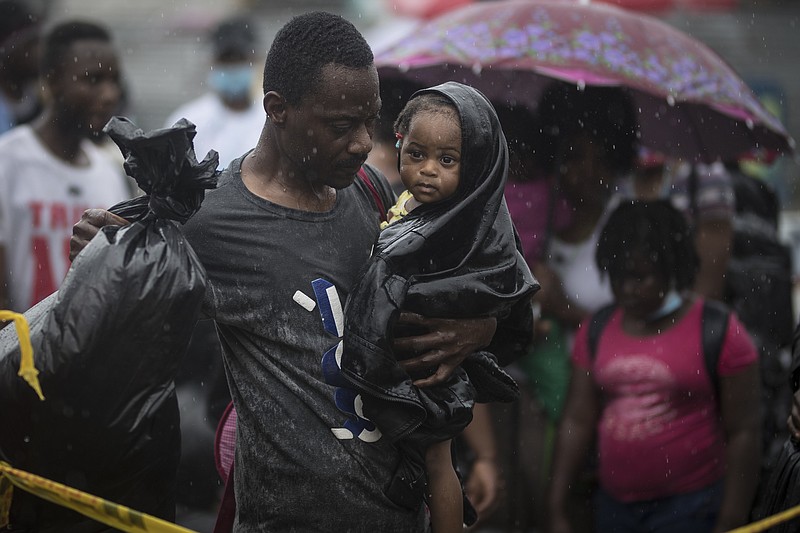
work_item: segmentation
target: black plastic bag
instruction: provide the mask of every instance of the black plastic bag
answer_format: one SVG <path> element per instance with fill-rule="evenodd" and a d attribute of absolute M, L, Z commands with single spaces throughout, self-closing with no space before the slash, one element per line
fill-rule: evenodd
<path fill-rule="evenodd" d="M 30 325 L 35 364 L 46 400 L 40 401 L 31 388 L 16 375 L 20 357 L 17 338 L 11 326 L 0 332 L 0 420 L 4 420 L 0 438 L 0 450 L 12 465 L 137 510 L 174 521 L 174 487 L 180 447 L 179 415 L 174 380 L 202 305 L 206 284 L 206 272 L 174 221 L 184 222 L 199 209 L 205 190 L 216 186 L 218 157 L 213 151 L 199 164 L 191 147 L 196 127 L 184 119 L 171 128 L 145 134 L 126 119 L 113 118 L 105 129 L 126 155 L 126 171 L 148 195 L 114 206 L 111 211 L 136 222 L 124 227 L 105 226 L 75 260 L 58 292 L 25 313 Z M 105 531 L 108 527 L 15 490 L 11 523 L 38 531 Z"/>

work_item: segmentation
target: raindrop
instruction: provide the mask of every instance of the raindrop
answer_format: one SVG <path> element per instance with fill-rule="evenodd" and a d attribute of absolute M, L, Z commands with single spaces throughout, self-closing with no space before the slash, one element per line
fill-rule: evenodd
<path fill-rule="evenodd" d="M 315 156 L 318 152 L 318 149 L 315 147 L 313 149 L 312 147 L 312 152 Z"/>
<path fill-rule="evenodd" d="M 398 65 L 398 69 L 403 73 L 408 72 L 409 68 L 410 70 L 410 66 L 407 62 L 403 62 Z"/>
<path fill-rule="evenodd" d="M 746 125 L 748 129 L 753 130 L 754 128 L 754 123 L 752 119 L 748 118 L 747 120 L 746 118 Z"/>
<path fill-rule="evenodd" d="M 29 435 L 25 435 L 23 438 L 23 440 L 25 443 L 29 443 L 30 441 L 31 440 Z"/>
<path fill-rule="evenodd" d="M 672 95 L 668 95 L 667 98 L 667 102 L 669 106 L 674 107 L 676 102 L 675 103 L 675 99 Z"/>
<path fill-rule="evenodd" d="M 582 80 L 578 80 L 577 85 L 577 89 L 581 91 L 585 90 L 586 86 L 586 84 L 585 80 L 581 79 Z"/>
<path fill-rule="evenodd" d="M 471 68 L 472 72 L 477 75 L 479 75 L 480 74 L 482 70 L 482 66 L 478 63 L 474 63 Z"/>
<path fill-rule="evenodd" d="M 307 136 L 312 137 L 313 135 L 313 129 L 308 129 L 307 132 Z"/>

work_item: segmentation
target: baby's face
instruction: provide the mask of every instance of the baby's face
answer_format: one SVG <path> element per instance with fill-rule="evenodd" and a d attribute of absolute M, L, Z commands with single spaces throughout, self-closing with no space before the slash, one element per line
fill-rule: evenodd
<path fill-rule="evenodd" d="M 403 184 L 420 204 L 426 204 L 439 202 L 448 198 L 456 192 L 459 183 L 461 152 L 461 132 L 460 123 L 455 111 L 445 109 L 440 112 L 422 111 L 416 114 L 411 120 L 408 132 L 403 139 L 400 151 L 400 173 Z"/>

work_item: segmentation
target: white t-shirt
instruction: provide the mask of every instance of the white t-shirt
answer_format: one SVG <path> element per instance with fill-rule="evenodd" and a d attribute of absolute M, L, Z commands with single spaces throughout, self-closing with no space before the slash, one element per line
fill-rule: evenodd
<path fill-rule="evenodd" d="M 571 302 L 590 312 L 595 312 L 604 306 L 613 302 L 613 295 L 608 276 L 602 277 L 595 260 L 596 251 L 600 233 L 612 211 L 619 205 L 620 197 L 615 195 L 609 201 L 603 213 L 590 236 L 581 243 L 567 243 L 553 236 L 550 244 L 548 265 L 559 275 L 566 295 Z"/>
<path fill-rule="evenodd" d="M 266 115 L 260 101 L 254 102 L 247 110 L 235 111 L 226 107 L 216 94 L 208 93 L 180 107 L 170 115 L 164 127 L 170 127 L 181 118 L 185 118 L 196 125 L 197 134 L 193 141 L 198 160 L 203 160 L 208 151 L 213 149 L 219 153 L 219 168 L 226 168 L 230 162 L 255 147 L 265 123 Z"/>
<path fill-rule="evenodd" d="M 107 208 L 131 196 L 120 166 L 86 139 L 81 146 L 89 161 L 89 165 L 84 167 L 72 166 L 55 157 L 39 140 L 30 126 L 22 125 L 0 135 L 0 245 L 6 250 L 6 276 L 11 309 L 22 312 L 28 309 L 40 300 L 57 290 L 69 267 L 69 242 L 73 227 L 85 210 L 91 208 Z"/>

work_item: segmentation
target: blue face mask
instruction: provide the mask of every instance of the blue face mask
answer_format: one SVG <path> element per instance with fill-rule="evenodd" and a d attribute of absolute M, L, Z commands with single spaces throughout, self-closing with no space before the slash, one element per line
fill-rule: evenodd
<path fill-rule="evenodd" d="M 254 77 L 254 72 L 252 67 L 248 64 L 238 64 L 229 66 L 215 66 L 208 76 L 208 83 L 212 90 L 213 90 L 224 99 L 241 99 L 249 96 Z"/>
<path fill-rule="evenodd" d="M 683 303 L 683 297 L 679 292 L 672 288 L 665 296 L 660 307 L 645 319 L 648 322 L 653 322 L 671 314 L 680 308 Z"/>

